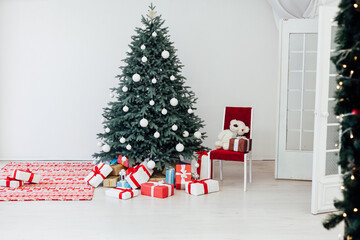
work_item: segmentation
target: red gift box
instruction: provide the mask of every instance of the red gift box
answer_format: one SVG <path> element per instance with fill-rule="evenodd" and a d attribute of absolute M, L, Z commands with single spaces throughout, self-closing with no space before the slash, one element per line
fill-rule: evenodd
<path fill-rule="evenodd" d="M 118 158 L 117 162 L 127 168 L 129 168 L 129 162 L 128 158 L 127 158 L 124 156 L 119 155 Z"/>
<path fill-rule="evenodd" d="M 144 195 L 145 195 L 158 198 L 166 198 L 174 194 L 174 185 L 161 182 L 149 182 L 141 184 L 141 194 Z"/>
<path fill-rule="evenodd" d="M 191 165 L 187 165 L 184 164 L 180 165 L 176 165 L 175 181 L 176 189 L 185 189 L 185 182 L 190 181 L 191 181 Z"/>

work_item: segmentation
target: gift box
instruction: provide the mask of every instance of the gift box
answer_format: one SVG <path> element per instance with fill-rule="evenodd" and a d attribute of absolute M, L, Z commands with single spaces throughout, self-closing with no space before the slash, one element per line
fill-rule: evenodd
<path fill-rule="evenodd" d="M 211 179 L 205 179 L 201 180 L 193 180 L 185 183 L 185 191 L 188 193 L 192 195 L 196 195 L 196 196 L 210 193 L 219 191 L 219 182 L 215 180 Z"/>
<path fill-rule="evenodd" d="M 132 188 L 129 183 L 125 180 L 121 180 L 117 182 L 116 186 L 117 188 L 121 188 L 132 189 Z"/>
<path fill-rule="evenodd" d="M 185 189 L 185 182 L 191 180 L 191 165 L 187 165 L 184 164 L 180 165 L 176 165 L 176 169 L 175 178 L 176 189 Z"/>
<path fill-rule="evenodd" d="M 129 162 L 128 158 L 127 158 L 124 156 L 119 155 L 118 158 L 117 162 L 127 168 L 129 168 Z"/>
<path fill-rule="evenodd" d="M 198 159 L 193 161 L 192 164 L 192 173 L 197 173 L 197 175 L 199 178 L 200 179 L 204 179 L 211 178 L 211 161 L 206 151 L 199 151 L 198 153 L 197 151 L 198 157 Z"/>
<path fill-rule="evenodd" d="M 144 162 L 140 164 L 135 167 L 129 168 L 127 171 L 128 175 L 126 177 L 127 182 L 129 183 L 132 188 L 139 188 L 141 184 L 148 182 L 148 181 L 153 173 L 153 170 L 147 168 L 147 163 L 145 160 Z"/>
<path fill-rule="evenodd" d="M 96 187 L 101 183 L 102 183 L 104 179 L 108 176 L 113 169 L 108 165 L 104 163 L 99 163 L 96 167 L 95 165 L 92 171 L 91 171 L 85 179 L 86 182 L 91 185 L 95 187 Z"/>
<path fill-rule="evenodd" d="M 156 182 L 161 182 L 159 181 L 165 182 L 166 178 L 165 179 L 165 174 L 164 176 L 161 172 L 157 172 L 155 173 L 150 177 L 149 181 Z"/>
<path fill-rule="evenodd" d="M 103 180 L 103 187 L 117 187 L 117 183 L 119 179 L 119 177 L 117 176 L 109 176 Z"/>
<path fill-rule="evenodd" d="M 171 184 L 175 185 L 175 168 L 169 168 L 167 170 L 166 168 L 165 178 L 166 176 L 165 180 L 165 183 Z"/>
<path fill-rule="evenodd" d="M 0 179 L 0 186 L 13 188 L 17 188 L 23 185 L 23 181 L 21 180 L 17 180 L 8 176 L 6 179 Z"/>
<path fill-rule="evenodd" d="M 174 168 L 175 170 L 177 163 L 173 163 L 171 164 L 165 168 L 163 169 L 162 174 L 166 175 L 166 170 L 169 169 Z"/>
<path fill-rule="evenodd" d="M 229 141 L 229 150 L 232 151 L 247 153 L 248 152 L 251 150 L 252 140 L 245 137 L 239 137 L 235 138 L 231 138 Z"/>
<path fill-rule="evenodd" d="M 125 168 L 123 165 L 119 164 L 113 164 L 115 165 L 111 165 L 109 166 L 113 169 L 112 170 L 109 175 L 112 176 L 118 176 L 121 170 Z"/>
<path fill-rule="evenodd" d="M 41 176 L 37 174 L 31 172 L 29 169 L 25 170 L 21 170 L 15 169 L 11 177 L 12 178 L 17 179 L 15 180 L 20 180 L 33 183 L 39 183 L 41 178 Z"/>
<path fill-rule="evenodd" d="M 109 190 L 108 190 L 105 192 L 106 196 L 113 197 L 113 198 L 122 199 L 124 200 L 132 198 L 139 195 L 139 190 L 134 189 L 118 188 L 114 188 Z"/>
<path fill-rule="evenodd" d="M 174 194 L 174 185 L 161 182 L 147 182 L 149 183 L 145 183 L 141 184 L 141 194 L 144 195 L 159 198 L 166 198 Z"/>

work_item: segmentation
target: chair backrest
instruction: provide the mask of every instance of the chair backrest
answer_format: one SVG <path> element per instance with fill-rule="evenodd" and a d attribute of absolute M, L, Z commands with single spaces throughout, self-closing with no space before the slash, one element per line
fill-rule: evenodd
<path fill-rule="evenodd" d="M 244 122 L 246 126 L 248 126 L 250 130 L 245 136 L 248 138 L 252 138 L 252 125 L 253 111 L 252 107 L 225 107 L 224 114 L 223 130 L 228 129 L 229 129 L 230 125 L 230 121 L 234 119 L 239 120 Z"/>

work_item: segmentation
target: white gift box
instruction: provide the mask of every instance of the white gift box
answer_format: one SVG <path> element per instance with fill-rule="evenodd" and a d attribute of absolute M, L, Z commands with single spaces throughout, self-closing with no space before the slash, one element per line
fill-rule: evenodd
<path fill-rule="evenodd" d="M 199 174 L 199 179 L 203 179 L 212 178 L 211 175 L 211 161 L 209 157 L 209 155 L 202 154 L 198 157 L 200 157 L 200 159 L 192 160 L 191 163 L 192 172 L 193 174 L 195 173 Z M 200 167 L 196 167 L 196 164 L 200 165 L 198 166 Z M 208 152 L 207 154 L 209 154 Z"/>
<path fill-rule="evenodd" d="M 13 188 L 17 188 L 23 185 L 23 181 L 21 180 L 16 180 L 12 178 L 8 177 L 7 179 L 0 179 L 0 186 Z"/>
<path fill-rule="evenodd" d="M 130 168 L 127 170 L 131 172 L 126 176 L 126 180 L 130 185 L 131 187 L 135 189 L 140 187 L 141 184 L 148 182 L 150 178 L 153 173 L 153 170 L 148 168 L 147 167 L 147 162 L 144 162 L 140 164 L 133 168 Z"/>
<path fill-rule="evenodd" d="M 120 188 L 115 188 L 108 190 L 105 192 L 106 196 L 112 197 L 114 198 L 121 199 L 125 200 L 139 195 L 139 190 L 134 189 Z"/>
<path fill-rule="evenodd" d="M 192 195 L 196 195 L 196 196 L 210 193 L 219 191 L 219 182 L 215 180 L 211 179 L 204 179 L 202 180 L 193 180 L 185 183 L 185 191 L 190 194 Z"/>
<path fill-rule="evenodd" d="M 108 165 L 104 163 L 99 163 L 98 165 L 94 167 L 94 168 L 88 175 L 85 179 L 86 182 L 91 185 L 95 187 L 96 187 L 101 183 L 102 183 L 104 179 L 108 176 L 113 169 Z"/>
<path fill-rule="evenodd" d="M 28 170 L 21 170 L 15 169 L 11 177 L 12 178 L 19 180 L 20 180 L 33 183 L 39 183 L 41 179 L 41 175 L 36 174 L 31 172 L 28 168 Z"/>

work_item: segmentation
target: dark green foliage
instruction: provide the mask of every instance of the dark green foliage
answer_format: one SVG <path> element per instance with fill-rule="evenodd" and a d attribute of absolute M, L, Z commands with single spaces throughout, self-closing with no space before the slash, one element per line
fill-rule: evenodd
<path fill-rule="evenodd" d="M 196 110 L 193 106 L 196 102 L 195 95 L 188 86 L 184 86 L 185 79 L 181 74 L 182 66 L 176 54 L 176 50 L 169 38 L 167 28 L 163 26 L 164 22 L 160 16 L 153 16 L 154 8 L 151 4 L 149 14 L 141 20 L 144 27 L 136 29 L 136 35 L 132 36 L 132 41 L 129 46 L 130 50 L 124 60 L 126 66 L 120 67 L 123 73 L 117 76 L 120 82 L 117 88 L 112 89 L 118 100 L 108 103 L 109 107 L 105 108 L 103 116 L 105 118 L 104 127 L 110 129 L 110 133 L 101 133 L 97 136 L 104 144 L 108 144 L 111 148 L 109 152 L 102 151 L 92 155 L 101 161 L 109 161 L 120 155 L 128 157 L 131 165 L 149 158 L 155 160 L 156 168 L 160 169 L 178 160 L 180 154 L 187 158 L 192 158 L 195 152 L 204 149 L 201 145 L 206 133 L 201 133 L 201 138 L 195 138 L 194 133 L 204 126 L 203 121 L 193 113 L 188 113 L 189 109 Z M 148 119 L 148 127 L 141 127 L 139 123 L 142 118 Z M 175 147 L 180 143 L 186 148 L 182 152 L 178 152 Z M 138 82 L 133 81 L 133 74 L 139 74 L 142 79 Z M 178 105 L 172 106 L 169 101 L 175 97 L 178 101 Z M 171 54 L 168 58 L 163 58 L 161 53 L 165 50 Z M 160 137 L 155 139 L 154 132 L 160 132 Z M 122 136 L 127 140 L 124 144 L 119 141 Z M 171 129 L 174 123 L 179 128 L 175 131 Z M 168 111 L 164 116 L 161 112 L 164 107 Z M 183 136 L 184 131 L 190 132 L 188 137 Z M 124 105 L 129 108 L 128 112 L 123 111 Z M 145 63 L 141 60 L 144 56 L 148 59 Z M 127 144 L 131 144 L 131 150 L 126 149 Z M 125 92 L 121 89 L 125 86 L 129 89 Z M 148 103 L 152 100 L 156 103 L 152 106 Z M 153 83 L 152 78 L 156 78 L 157 82 Z M 141 45 L 145 45 L 146 49 L 141 49 Z M 175 80 L 170 80 L 171 76 L 175 76 Z M 152 36 L 155 31 L 157 36 Z"/>
<path fill-rule="evenodd" d="M 335 227 L 339 222 L 345 221 L 345 230 L 344 239 L 360 239 L 360 137 L 360 115 L 353 111 L 360 110 L 360 13 L 359 11 L 360 7 L 355 0 L 342 0 L 339 6 L 340 10 L 336 18 L 338 25 L 338 30 L 336 38 L 336 42 L 338 45 L 336 56 L 332 57 L 332 60 L 336 66 L 339 76 L 337 77 L 338 89 L 335 95 L 337 99 L 335 110 L 336 115 L 341 116 L 341 126 L 342 132 L 339 165 L 341 166 L 343 175 L 343 200 L 339 200 L 335 201 L 335 206 L 341 213 L 329 215 L 328 219 L 324 222 L 324 226 L 328 229 Z"/>

